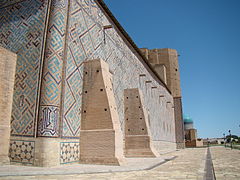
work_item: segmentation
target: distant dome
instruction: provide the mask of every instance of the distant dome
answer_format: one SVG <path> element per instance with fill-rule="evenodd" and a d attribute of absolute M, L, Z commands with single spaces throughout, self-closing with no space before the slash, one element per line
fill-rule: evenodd
<path fill-rule="evenodd" d="M 189 116 L 184 114 L 183 117 L 184 120 L 184 124 L 192 124 L 193 122 L 192 118 Z"/>

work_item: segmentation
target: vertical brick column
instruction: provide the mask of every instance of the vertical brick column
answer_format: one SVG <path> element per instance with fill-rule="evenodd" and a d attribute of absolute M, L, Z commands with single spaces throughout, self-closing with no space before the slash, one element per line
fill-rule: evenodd
<path fill-rule="evenodd" d="M 69 1 L 65 0 L 52 0 L 50 5 L 49 16 L 47 24 L 46 39 L 44 51 L 44 57 L 43 61 L 41 85 L 39 110 L 37 128 L 37 136 L 35 148 L 36 148 L 34 165 L 41 166 L 54 166 L 59 165 L 60 161 L 59 162 L 60 152 L 59 153 L 60 146 L 59 142 L 56 138 L 60 137 L 60 115 L 62 90 L 63 68 L 64 63 L 65 59 L 65 53 L 66 31 L 67 27 L 68 5 Z"/>
<path fill-rule="evenodd" d="M 40 101 L 39 115 L 38 126 L 38 136 L 45 137 L 59 137 L 59 120 L 61 96 L 62 80 L 63 65 L 64 57 L 64 49 L 66 32 L 67 18 L 67 7 L 68 9 L 67 1 L 63 0 L 56 0 L 51 3 L 47 33 L 47 37 L 45 51 L 44 53 L 45 55 L 43 63 L 43 68 L 41 88 Z"/>
<path fill-rule="evenodd" d="M 140 89 L 134 88 L 136 89 L 125 89 L 124 92 L 124 98 L 125 120 L 125 156 L 128 157 L 155 157 L 156 153 L 154 149 L 151 144 L 151 142 L 150 131 L 146 114 L 143 105 L 141 96 L 142 96 L 139 90 Z"/>
<path fill-rule="evenodd" d="M 109 70 L 108 64 L 102 60 L 96 59 L 84 63 L 83 79 L 82 110 L 81 128 L 80 135 L 80 163 L 106 164 L 121 165 L 123 158 L 123 139 L 122 132 L 120 128 L 120 123 L 117 110 L 113 91 L 112 82 L 112 76 Z"/>
<path fill-rule="evenodd" d="M 13 92 L 15 75 L 15 71 L 17 58 L 16 54 L 13 53 L 1 47 L 0 48 L 0 138 L 0 165 L 3 164 L 8 164 L 9 162 L 8 154 L 9 150 L 10 136 L 10 126 L 11 116 L 13 97 Z"/>
<path fill-rule="evenodd" d="M 183 121 L 182 104 L 181 97 L 174 97 L 174 109 L 175 123 L 175 127 L 176 139 L 177 149 L 181 149 L 185 148 L 184 135 L 184 125 Z"/>
<path fill-rule="evenodd" d="M 178 54 L 176 50 L 174 49 L 165 48 L 163 49 L 152 49 L 154 50 L 143 49 L 141 50 L 151 65 L 162 79 L 166 85 L 167 85 L 171 92 L 174 99 L 174 106 L 175 126 L 176 142 L 178 150 L 179 149 L 181 149 L 185 147 L 184 142 L 184 129 L 183 122 L 181 94 L 180 81 L 180 76 L 178 58 Z M 161 65 L 165 66 L 166 69 L 160 66 Z"/>

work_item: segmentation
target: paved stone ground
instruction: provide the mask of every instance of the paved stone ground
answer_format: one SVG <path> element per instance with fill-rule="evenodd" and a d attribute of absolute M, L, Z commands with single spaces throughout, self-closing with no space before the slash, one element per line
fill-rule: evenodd
<path fill-rule="evenodd" d="M 212 159 L 214 167 L 216 178 L 218 180 L 240 180 L 240 150 L 234 150 L 236 149 L 231 150 L 230 148 L 218 147 L 211 147 L 210 149 L 211 151 Z"/>
<path fill-rule="evenodd" d="M 205 159 L 206 153 L 206 148 L 197 148 L 195 149 L 187 149 L 167 154 L 162 156 L 162 158 L 167 158 L 175 156 L 178 157 L 165 163 L 150 170 L 123 172 L 98 173 L 88 174 L 54 175 L 43 175 L 21 176 L 16 176 L 0 177 L 0 179 L 8 179 L 12 180 L 27 179 L 46 179 L 53 180 L 58 179 L 63 180 L 82 179 L 87 180 L 91 179 L 98 180 L 120 180 L 124 179 L 131 180 L 160 179 L 165 180 L 165 179 L 169 180 L 184 179 L 202 179 L 204 174 Z M 14 171 L 14 169 L 11 170 Z"/>
<path fill-rule="evenodd" d="M 81 164 L 77 163 L 69 164 L 53 167 L 38 167 L 28 166 L 10 165 L 0 166 L 0 177 L 7 176 L 28 176 L 49 175 L 57 175 L 78 174 L 86 174 L 86 173 L 90 174 L 94 173 L 119 172 L 133 171 L 146 170 L 152 169 L 152 168 L 164 163 L 167 161 L 162 157 L 158 157 L 160 158 L 127 158 L 124 164 L 124 165 L 119 166 L 101 165 Z M 172 156 L 167 157 L 171 159 L 176 158 L 173 156 Z"/>
<path fill-rule="evenodd" d="M 162 158 L 167 158 L 177 156 L 176 158 L 158 166 L 150 170 L 146 170 L 125 172 L 94 173 L 90 173 L 94 171 L 85 171 L 89 174 L 80 174 L 76 172 L 76 174 L 65 174 L 65 168 L 73 168 L 77 166 L 66 166 L 62 168 L 62 175 L 57 174 L 53 175 L 40 175 L 20 176 L 16 176 L 0 177 L 0 179 L 17 180 L 34 180 L 38 179 L 57 180 L 91 180 L 145 180 L 153 180 L 157 179 L 164 180 L 200 180 L 204 179 L 204 175 L 207 173 L 204 171 L 206 162 L 207 148 L 191 148 L 177 151 L 163 155 Z M 232 150 L 228 148 L 220 147 L 211 147 L 210 150 L 217 180 L 240 180 L 240 150 Z M 89 169 L 96 168 L 95 166 L 89 166 Z M 147 160 L 146 163 L 150 163 L 150 160 Z M 14 169 L 11 170 L 14 172 Z M 71 170 L 74 171 L 74 169 Z"/>

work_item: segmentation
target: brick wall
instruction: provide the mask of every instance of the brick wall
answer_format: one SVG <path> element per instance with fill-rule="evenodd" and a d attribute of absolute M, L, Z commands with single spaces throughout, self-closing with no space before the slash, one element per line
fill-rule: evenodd
<path fill-rule="evenodd" d="M 13 96 L 14 81 L 16 65 L 17 55 L 1 47 L 0 48 L 0 137 L 1 135 L 0 144 L 0 165 L 9 163 L 8 152 L 9 148 L 10 134 L 11 110 L 12 110 Z"/>

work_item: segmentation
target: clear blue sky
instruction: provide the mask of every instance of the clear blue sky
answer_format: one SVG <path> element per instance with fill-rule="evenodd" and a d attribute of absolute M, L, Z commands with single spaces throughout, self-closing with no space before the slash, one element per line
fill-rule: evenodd
<path fill-rule="evenodd" d="M 240 37 L 240 0 L 105 0 L 105 2 L 124 28 L 139 47 L 156 48 L 172 48 L 177 50 L 181 56 L 179 58 L 181 78 L 181 84 L 183 100 L 183 111 L 194 119 L 194 125 L 198 130 L 198 136 L 203 138 L 210 137 L 221 137 L 223 133 L 227 133 L 230 128 L 233 134 L 240 135 Z"/>

